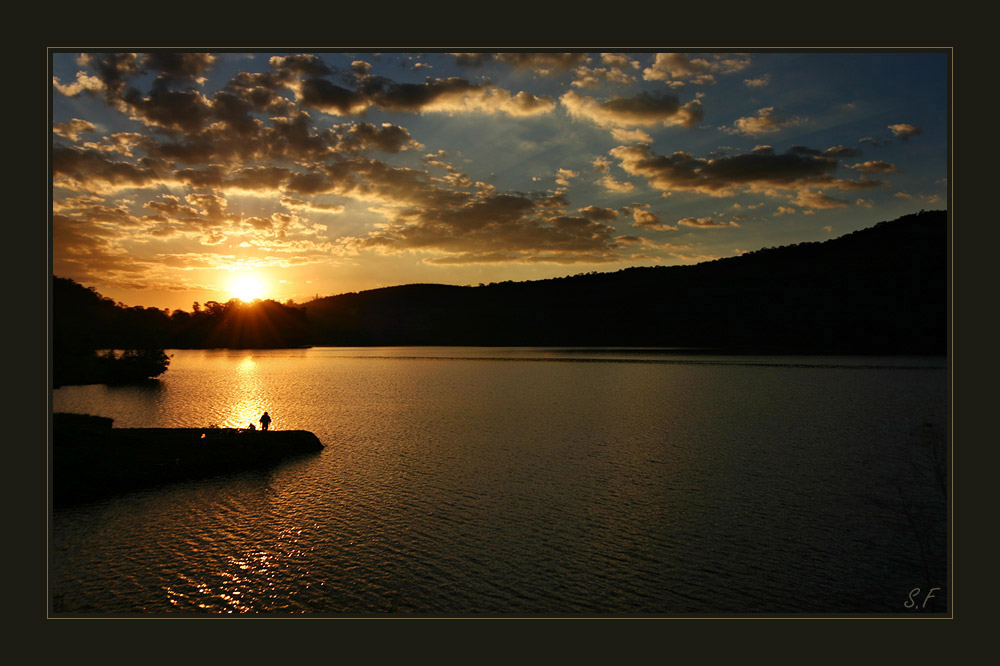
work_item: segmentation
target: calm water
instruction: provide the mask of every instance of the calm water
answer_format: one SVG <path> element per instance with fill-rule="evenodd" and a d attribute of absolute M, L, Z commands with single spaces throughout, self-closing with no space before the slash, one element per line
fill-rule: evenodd
<path fill-rule="evenodd" d="M 60 613 L 648 613 L 943 612 L 947 598 L 945 493 L 939 473 L 948 433 L 948 373 L 943 359 L 695 356 L 658 351 L 453 348 L 320 348 L 272 351 L 178 350 L 162 380 L 143 387 L 64 387 L 53 392 L 53 410 L 112 416 L 117 427 L 245 426 L 268 410 L 277 429 L 311 429 L 326 446 L 323 452 L 274 467 L 138 492 L 52 514 L 49 573 L 53 612 Z M 912 588 L 941 588 L 921 611 L 906 608 Z"/>

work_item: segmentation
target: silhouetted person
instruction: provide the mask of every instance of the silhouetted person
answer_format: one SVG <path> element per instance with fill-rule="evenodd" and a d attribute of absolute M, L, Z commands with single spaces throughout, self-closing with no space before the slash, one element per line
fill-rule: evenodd
<path fill-rule="evenodd" d="M 260 422 L 264 431 L 268 430 L 271 418 L 266 411 L 260 419 Z"/>
<path fill-rule="evenodd" d="M 248 430 L 253 431 L 257 430 L 256 429 L 254 424 L 252 423 L 250 423 L 248 427 Z"/>

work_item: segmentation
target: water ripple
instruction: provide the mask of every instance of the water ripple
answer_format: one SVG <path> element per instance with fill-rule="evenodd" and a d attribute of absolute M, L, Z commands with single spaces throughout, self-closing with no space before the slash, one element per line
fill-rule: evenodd
<path fill-rule="evenodd" d="M 650 358 L 509 358 L 497 352 L 450 351 L 445 359 L 403 350 L 370 353 L 310 351 L 300 355 L 254 352 L 252 365 L 235 353 L 177 352 L 158 392 L 66 386 L 55 398 L 58 408 L 111 416 L 119 427 L 221 422 L 246 405 L 267 405 L 276 427 L 313 429 L 327 447 L 321 454 L 268 469 L 187 482 L 58 511 L 52 520 L 52 607 L 56 613 L 326 614 L 347 613 L 588 613 L 887 612 L 897 610 L 910 588 L 938 582 L 946 553 L 946 505 L 931 489 L 935 467 L 926 458 L 947 429 L 945 370 L 901 361 L 870 364 Z M 501 363 L 497 360 L 536 360 L 542 363 Z M 885 372 L 922 367 L 926 372 Z"/>

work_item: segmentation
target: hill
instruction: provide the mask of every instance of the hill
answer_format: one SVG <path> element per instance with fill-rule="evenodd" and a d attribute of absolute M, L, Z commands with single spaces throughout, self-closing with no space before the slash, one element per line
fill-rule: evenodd
<path fill-rule="evenodd" d="M 923 211 L 830 240 L 772 248 L 690 266 L 634 268 L 547 280 L 466 287 L 442 285 L 405 285 L 323 298 L 304 304 L 314 345 L 565 345 L 704 347 L 746 351 L 945 354 L 947 349 L 948 237 L 946 211 Z"/>

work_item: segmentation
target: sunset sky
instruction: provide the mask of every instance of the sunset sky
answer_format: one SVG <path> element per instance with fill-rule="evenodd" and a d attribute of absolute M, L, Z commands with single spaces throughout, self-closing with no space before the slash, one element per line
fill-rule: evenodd
<path fill-rule="evenodd" d="M 320 296 L 408 283 L 470 284 L 546 278 L 635 266 L 690 264 L 778 245 L 825 240 L 921 209 L 947 207 L 949 67 L 947 52 L 694 52 L 534 53 L 256 52 L 184 53 L 154 51 L 140 53 L 52 52 L 52 274 L 73 279 L 125 304 L 190 310 L 193 302 L 260 297 L 301 302 Z"/>

